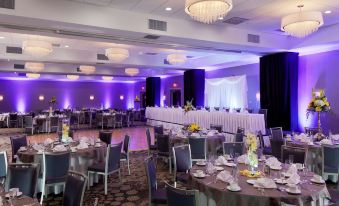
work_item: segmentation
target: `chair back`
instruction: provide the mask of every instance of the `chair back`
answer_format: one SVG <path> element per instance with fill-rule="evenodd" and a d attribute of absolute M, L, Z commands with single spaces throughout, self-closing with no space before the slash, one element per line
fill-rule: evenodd
<path fill-rule="evenodd" d="M 87 177 L 83 174 L 72 171 L 69 171 L 68 174 L 66 181 L 64 194 L 63 201 L 63 206 L 82 206 L 85 189 L 87 180 Z"/>
<path fill-rule="evenodd" d="M 310 136 L 316 135 L 318 132 L 318 128 L 315 128 L 305 127 L 305 133 Z"/>
<path fill-rule="evenodd" d="M 238 113 L 242 112 L 241 111 L 241 108 L 235 108 L 234 110 Z"/>
<path fill-rule="evenodd" d="M 263 149 L 265 148 L 265 145 L 263 136 L 261 130 L 259 130 L 257 134 L 258 138 L 259 138 L 260 148 Z"/>
<path fill-rule="evenodd" d="M 215 112 L 216 111 L 219 111 L 220 107 L 214 107 Z"/>
<path fill-rule="evenodd" d="M 164 125 L 156 125 L 158 126 L 154 126 L 154 133 L 157 134 L 161 134 L 162 136 L 163 132 L 163 129 L 164 131 L 163 126 Z"/>
<path fill-rule="evenodd" d="M 120 113 L 116 113 L 115 116 L 115 121 L 118 122 L 122 122 L 123 118 L 122 114 Z"/>
<path fill-rule="evenodd" d="M 19 116 L 15 113 L 10 113 L 9 116 L 9 120 L 12 121 L 17 121 L 18 117 Z"/>
<path fill-rule="evenodd" d="M 59 118 L 57 117 L 50 117 L 50 125 L 51 127 L 55 127 L 58 126 L 59 122 Z"/>
<path fill-rule="evenodd" d="M 120 168 L 120 158 L 122 145 L 122 141 L 121 143 L 114 145 L 109 144 L 107 147 L 105 172 L 108 173 L 112 172 Z"/>
<path fill-rule="evenodd" d="M 235 135 L 235 142 L 243 142 L 244 136 L 244 134 L 242 133 L 238 133 L 236 134 Z"/>
<path fill-rule="evenodd" d="M 5 178 L 7 176 L 7 172 L 8 164 L 7 155 L 6 151 L 2 151 L 1 153 L 0 151 L 0 179 L 3 178 Z"/>
<path fill-rule="evenodd" d="M 167 205 L 170 206 L 199 206 L 199 191 L 195 190 L 189 190 L 179 189 L 174 187 L 170 185 L 166 182 L 165 185 L 166 183 L 167 202 Z"/>
<path fill-rule="evenodd" d="M 147 128 L 146 131 L 146 135 L 148 147 L 150 150 L 151 142 L 151 136 L 149 128 Z"/>
<path fill-rule="evenodd" d="M 175 171 L 178 172 L 188 172 L 188 170 L 192 168 L 192 163 L 191 154 L 190 145 L 181 145 L 172 148 L 173 152 L 174 166 Z"/>
<path fill-rule="evenodd" d="M 147 179 L 149 191 L 149 201 L 151 201 L 151 199 L 153 192 L 157 190 L 157 182 L 156 171 L 156 167 L 154 159 L 152 156 L 150 156 L 146 158 L 144 162 L 145 166 L 145 168 Z"/>
<path fill-rule="evenodd" d="M 241 127 L 238 127 L 237 129 L 237 133 L 240 133 L 244 135 L 245 133 L 245 129 Z"/>
<path fill-rule="evenodd" d="M 305 164 L 305 163 L 307 152 L 306 148 L 300 148 L 287 146 L 283 145 L 281 148 L 282 152 L 281 155 L 281 159 L 283 163 L 287 160 L 289 160 L 289 156 L 292 155 L 293 157 L 293 163 L 296 163 Z"/>
<path fill-rule="evenodd" d="M 33 198 L 35 195 L 38 177 L 38 170 L 39 172 L 38 164 L 9 164 L 8 169 L 8 173 L 6 179 L 6 191 L 7 191 L 11 188 L 19 188 L 20 191 L 25 195 Z"/>
<path fill-rule="evenodd" d="M 28 115 L 29 116 L 25 116 L 24 119 L 25 128 L 26 127 L 32 127 L 33 125 L 33 117 Z"/>
<path fill-rule="evenodd" d="M 12 154 L 12 160 L 15 161 L 15 158 L 14 157 L 17 153 L 21 146 L 22 147 L 26 147 L 27 145 L 27 139 L 26 135 L 21 135 L 17 136 L 14 136 L 10 137 L 11 142 Z"/>
<path fill-rule="evenodd" d="M 109 144 L 111 144 L 112 136 L 112 131 L 99 131 L 99 138 L 100 140 L 108 145 Z"/>
<path fill-rule="evenodd" d="M 324 171 L 324 167 L 334 168 L 338 171 L 335 172 L 338 173 L 339 171 L 339 147 L 327 146 L 323 145 L 322 147 L 323 155 L 323 169 Z"/>
<path fill-rule="evenodd" d="M 281 160 L 281 156 L 282 146 L 284 145 L 284 141 L 282 140 L 277 140 L 272 138 L 271 137 L 270 142 L 272 153 L 272 155 L 278 159 Z"/>
<path fill-rule="evenodd" d="M 210 127 L 211 130 L 217 130 L 220 134 L 223 130 L 223 126 L 221 125 L 217 125 L 211 124 Z"/>
<path fill-rule="evenodd" d="M 123 145 L 123 149 L 124 153 L 128 154 L 127 153 L 129 152 L 130 140 L 130 136 L 129 135 L 125 135 Z"/>
<path fill-rule="evenodd" d="M 267 118 L 268 110 L 266 109 L 259 109 L 258 112 L 258 114 L 263 114 L 264 116 L 265 126 L 266 130 L 268 127 L 267 122 Z"/>
<path fill-rule="evenodd" d="M 192 160 L 206 160 L 207 150 L 206 138 L 202 138 L 188 137 L 188 141 L 191 149 L 191 156 Z"/>
<path fill-rule="evenodd" d="M 231 111 L 230 110 L 230 108 L 226 107 L 224 107 L 224 110 L 227 112 Z"/>
<path fill-rule="evenodd" d="M 274 128 L 270 128 L 272 139 L 277 140 L 283 140 L 283 134 L 282 127 L 276 127 Z"/>
<path fill-rule="evenodd" d="M 251 113 L 249 114 L 253 113 L 253 109 L 247 109 L 248 113 Z"/>
<path fill-rule="evenodd" d="M 70 162 L 70 152 L 62 152 L 60 153 L 44 153 L 43 156 L 43 178 L 47 184 L 50 182 L 64 182 L 66 179 L 69 170 Z"/>
<path fill-rule="evenodd" d="M 244 152 L 244 143 L 240 142 L 223 142 L 223 154 L 233 155 L 234 156 L 237 152 L 237 154 L 242 155 Z"/>
<path fill-rule="evenodd" d="M 168 153 L 169 151 L 169 135 L 156 134 L 157 144 L 157 148 L 159 153 Z"/>

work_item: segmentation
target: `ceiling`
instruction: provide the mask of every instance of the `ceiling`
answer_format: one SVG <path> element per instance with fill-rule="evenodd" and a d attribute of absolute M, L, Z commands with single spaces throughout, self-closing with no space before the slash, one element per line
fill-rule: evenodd
<path fill-rule="evenodd" d="M 269 53 L 283 51 L 296 51 L 319 52 L 319 45 L 328 45 L 325 49 L 334 49 L 339 47 L 339 35 L 333 35 L 339 33 L 339 0 L 233 0 L 234 7 L 225 18 L 211 25 L 202 24 L 194 21 L 184 12 L 184 0 L 38 0 L 16 0 L 16 6 L 14 10 L 0 8 L 0 64 L 1 78 L 15 78 L 18 72 L 13 68 L 13 64 L 23 64 L 27 61 L 41 61 L 47 63 L 42 78 L 64 80 L 66 74 L 76 74 L 79 66 L 84 64 L 95 65 L 97 70 L 93 77 L 83 76 L 84 81 L 100 81 L 100 75 L 108 75 L 115 76 L 115 81 L 138 81 L 150 76 L 159 76 L 164 77 L 182 74 L 184 70 L 202 68 L 208 70 L 212 70 L 259 62 L 259 56 Z M 289 37 L 279 30 L 281 17 L 296 12 L 298 4 L 304 4 L 304 11 L 319 11 L 323 12 L 330 10 L 332 14 L 324 14 L 325 25 L 317 32 L 304 39 L 300 39 Z M 53 53 L 46 57 L 37 59 L 25 54 L 11 54 L 6 52 L 6 46 L 21 47 L 23 41 L 29 39 L 39 39 L 54 43 Z M 126 61 L 116 64 L 106 60 L 97 60 L 97 54 L 104 54 L 104 50 L 110 47 L 121 47 L 129 49 L 130 57 Z M 175 66 L 166 64 L 164 60 L 169 53 L 185 53 L 189 58 L 185 64 Z M 148 19 L 153 19 L 167 22 L 167 31 L 152 30 L 147 27 Z M 125 67 L 137 67 L 142 72 L 136 77 L 127 77 L 124 72 Z M 235 25 L 223 22 L 233 17 L 238 17 L 247 20 L 242 23 Z M 255 35 L 261 39 L 259 43 L 248 42 L 248 34 Z M 157 35 L 160 39 L 153 40 L 145 39 L 145 35 Z M 172 11 L 166 11 L 166 7 L 170 7 Z"/>

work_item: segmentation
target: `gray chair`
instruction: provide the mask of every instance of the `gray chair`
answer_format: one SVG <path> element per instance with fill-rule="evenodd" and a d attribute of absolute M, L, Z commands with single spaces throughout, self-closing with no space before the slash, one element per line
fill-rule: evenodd
<path fill-rule="evenodd" d="M 83 204 L 83 199 L 86 186 L 87 178 L 85 175 L 74 171 L 69 171 L 67 177 L 65 186 L 65 190 L 63 198 L 63 206 L 82 206 Z"/>
<path fill-rule="evenodd" d="M 50 153 L 45 153 L 44 151 L 43 156 L 43 164 L 42 185 L 42 192 L 40 202 L 41 205 L 43 203 L 43 199 L 46 194 L 46 187 L 61 185 L 64 187 L 69 169 L 70 163 L 70 152 Z"/>
<path fill-rule="evenodd" d="M 99 131 L 99 138 L 100 140 L 108 145 L 109 144 L 111 144 L 112 136 L 112 131 L 108 130 L 103 130 Z"/>
<path fill-rule="evenodd" d="M 271 135 L 272 139 L 277 140 L 283 140 L 283 132 L 282 127 L 273 127 L 275 128 L 270 128 Z"/>
<path fill-rule="evenodd" d="M 264 116 L 265 125 L 265 129 L 267 129 L 268 128 L 267 119 L 268 110 L 266 109 L 259 109 L 258 112 L 258 114 L 263 114 Z"/>
<path fill-rule="evenodd" d="M 245 129 L 241 127 L 238 127 L 237 130 L 238 135 L 239 133 L 244 135 L 245 133 Z"/>
<path fill-rule="evenodd" d="M 104 126 L 104 122 L 103 115 L 102 113 L 97 113 L 95 118 L 96 124 L 96 126 L 101 128 L 103 131 Z"/>
<path fill-rule="evenodd" d="M 189 174 L 188 173 L 189 171 L 192 167 L 192 162 L 190 145 L 189 144 L 187 145 L 183 145 L 172 147 L 173 154 L 174 168 L 174 182 L 176 182 L 178 180 L 184 183 L 188 183 Z M 180 175 L 178 175 L 178 173 L 183 173 Z"/>
<path fill-rule="evenodd" d="M 244 143 L 240 142 L 223 142 L 223 152 L 224 156 L 226 154 L 234 156 L 236 154 L 242 155 L 244 152 Z"/>
<path fill-rule="evenodd" d="M 293 163 L 296 163 L 305 164 L 307 153 L 307 152 L 306 148 L 297 147 L 293 147 L 284 145 L 281 148 L 282 152 L 281 157 L 281 159 L 283 163 L 287 160 L 289 160 L 289 156 L 292 155 L 293 157 Z"/>
<path fill-rule="evenodd" d="M 147 128 L 146 131 L 146 135 L 148 147 L 148 156 L 150 156 L 152 151 L 156 151 L 157 148 L 156 145 L 152 145 L 151 142 L 151 136 L 149 128 Z"/>
<path fill-rule="evenodd" d="M 113 127 L 117 127 L 122 128 L 123 126 L 123 115 L 120 113 L 116 113 L 115 116 L 115 126 Z"/>
<path fill-rule="evenodd" d="M 160 158 L 168 160 L 169 166 L 169 173 L 171 173 L 172 169 L 172 165 L 170 149 L 169 140 L 169 135 L 157 134 L 157 133 L 155 134 L 157 141 L 157 158 Z"/>
<path fill-rule="evenodd" d="M 170 206 L 200 206 L 199 195 L 199 191 L 197 190 L 186 190 L 177 188 L 171 185 L 169 185 L 166 181 L 166 187 L 167 201 L 167 205 Z"/>
<path fill-rule="evenodd" d="M 206 160 L 207 152 L 207 140 L 208 139 L 204 138 L 188 137 L 188 141 L 190 146 L 191 151 L 191 155 L 192 161 L 195 161 Z"/>
<path fill-rule="evenodd" d="M 122 145 L 122 143 L 118 143 L 120 144 L 114 145 L 109 144 L 107 147 L 105 162 L 96 164 L 93 165 L 88 168 L 88 176 L 89 180 L 88 181 L 88 190 L 90 186 L 90 175 L 92 174 L 96 174 L 104 176 L 104 185 L 105 195 L 107 195 L 107 192 L 108 176 L 114 173 L 118 173 L 120 181 L 121 181 L 120 160 L 120 156 Z"/>
<path fill-rule="evenodd" d="M 241 111 L 241 108 L 234 108 L 234 110 L 238 113 L 242 112 Z"/>
<path fill-rule="evenodd" d="M 12 154 L 12 163 L 17 162 L 15 161 L 19 158 L 17 158 L 17 153 L 21 146 L 22 147 L 26 147 L 27 145 L 27 138 L 25 134 L 23 135 L 14 136 L 10 137 L 11 142 Z"/>
<path fill-rule="evenodd" d="M 2 183 L 3 185 L 5 178 L 6 180 L 8 166 L 8 162 L 7 155 L 6 151 L 2 151 L 1 153 L 0 151 L 0 183 Z"/>
<path fill-rule="evenodd" d="M 262 151 L 262 154 L 265 155 L 270 155 L 272 154 L 271 147 L 266 147 L 264 141 L 264 137 L 261 131 L 260 132 L 259 130 L 257 135 L 259 139 L 260 143 L 260 147 Z"/>
<path fill-rule="evenodd" d="M 49 126 L 49 132 L 58 132 L 59 130 L 59 118 L 57 117 L 50 117 Z"/>
<path fill-rule="evenodd" d="M 9 125 L 12 129 L 13 127 L 16 128 L 18 127 L 18 114 L 14 113 L 10 113 L 9 116 Z"/>
<path fill-rule="evenodd" d="M 323 159 L 322 174 L 323 176 L 327 176 L 330 175 L 338 177 L 339 169 L 339 147 L 327 146 L 323 145 L 322 148 Z"/>
<path fill-rule="evenodd" d="M 9 164 L 8 167 L 8 171 L 6 179 L 6 191 L 7 191 L 11 188 L 19 188 L 20 191 L 25 195 L 33 198 L 36 196 L 36 192 L 38 177 L 39 169 L 38 164 Z"/>
<path fill-rule="evenodd" d="M 318 128 L 314 128 L 307 127 L 303 128 L 305 129 L 305 133 L 310 136 L 315 135 L 318 133 Z"/>
<path fill-rule="evenodd" d="M 36 127 L 33 123 L 33 119 L 32 116 L 26 116 L 24 117 L 25 131 L 29 130 L 32 135 L 33 135 L 36 129 Z"/>
<path fill-rule="evenodd" d="M 223 130 L 223 126 L 221 125 L 220 125 L 211 124 L 210 127 L 211 130 L 217 130 L 220 134 Z"/>
<path fill-rule="evenodd" d="M 244 140 L 244 134 L 242 133 L 237 133 L 234 135 L 235 141 L 236 142 L 243 142 Z"/>
<path fill-rule="evenodd" d="M 157 183 L 156 170 L 156 166 L 153 157 L 149 157 L 145 159 L 145 167 L 147 178 L 148 185 L 149 191 L 149 205 L 158 204 L 166 205 L 167 201 L 166 190 L 163 188 L 159 188 Z"/>
<path fill-rule="evenodd" d="M 123 162 L 127 162 L 128 172 L 129 176 L 130 174 L 130 161 L 129 154 L 130 140 L 130 136 L 126 135 L 125 136 L 123 144 L 123 152 L 121 154 L 120 161 Z"/>
<path fill-rule="evenodd" d="M 158 126 L 154 126 L 154 133 L 157 134 L 162 134 L 160 135 L 164 134 L 164 130 L 163 125 L 156 125 Z"/>
<path fill-rule="evenodd" d="M 281 161 L 282 147 L 285 143 L 284 140 L 282 140 L 270 138 L 270 143 L 271 147 L 272 155 Z"/>

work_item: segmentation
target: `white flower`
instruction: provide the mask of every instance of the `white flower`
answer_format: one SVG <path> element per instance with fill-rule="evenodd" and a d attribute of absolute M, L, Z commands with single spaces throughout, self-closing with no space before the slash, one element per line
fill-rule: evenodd
<path fill-rule="evenodd" d="M 315 105 L 321 107 L 325 105 L 325 103 L 321 100 L 317 100 L 313 103 L 315 103 Z"/>

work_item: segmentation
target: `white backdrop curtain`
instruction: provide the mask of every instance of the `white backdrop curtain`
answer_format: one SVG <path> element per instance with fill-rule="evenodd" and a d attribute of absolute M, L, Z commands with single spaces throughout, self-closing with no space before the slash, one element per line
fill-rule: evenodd
<path fill-rule="evenodd" d="M 241 76 L 235 76 L 222 78 L 208 79 L 205 80 L 205 106 L 214 107 L 227 107 L 232 109 L 235 108 L 243 108 L 241 109 L 247 108 L 248 104 L 247 99 L 247 83 L 246 74 Z"/>

